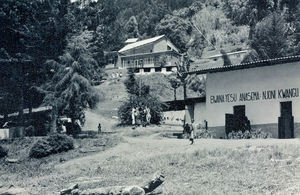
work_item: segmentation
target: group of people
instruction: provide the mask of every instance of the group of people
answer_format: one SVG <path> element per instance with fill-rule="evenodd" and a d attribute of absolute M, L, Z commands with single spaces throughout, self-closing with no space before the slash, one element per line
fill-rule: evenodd
<path fill-rule="evenodd" d="M 190 142 L 191 146 L 194 142 L 194 136 L 195 138 L 194 132 L 196 128 L 194 121 L 194 119 L 191 120 L 191 125 L 187 123 L 184 124 L 184 131 L 183 129 L 184 133 L 183 131 L 184 134 L 188 134 L 188 135 Z"/>
<path fill-rule="evenodd" d="M 142 125 L 143 127 L 150 124 L 151 120 L 151 116 L 150 109 L 147 107 L 143 107 L 145 108 L 140 107 L 134 108 L 133 106 L 131 113 L 132 122 L 132 126 L 134 127 L 138 125 Z"/>

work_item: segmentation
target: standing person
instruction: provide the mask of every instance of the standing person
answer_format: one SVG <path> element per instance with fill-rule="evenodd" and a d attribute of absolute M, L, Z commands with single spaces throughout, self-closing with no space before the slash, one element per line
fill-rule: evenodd
<path fill-rule="evenodd" d="M 102 129 L 101 131 L 101 124 L 99 122 L 98 127 L 98 133 L 101 133 Z"/>
<path fill-rule="evenodd" d="M 136 110 L 134 107 L 133 107 L 131 113 L 132 121 L 132 125 L 134 128 L 135 124 Z"/>
<path fill-rule="evenodd" d="M 192 145 L 194 142 L 194 134 L 195 128 L 194 119 L 192 119 L 191 122 L 192 122 L 190 130 L 190 144 Z"/>
<path fill-rule="evenodd" d="M 147 106 L 146 109 L 146 121 L 149 126 L 151 119 L 151 117 L 150 110 Z"/>

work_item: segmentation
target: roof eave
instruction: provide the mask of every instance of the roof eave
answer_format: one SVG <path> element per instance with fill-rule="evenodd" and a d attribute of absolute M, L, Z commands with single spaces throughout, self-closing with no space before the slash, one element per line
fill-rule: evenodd
<path fill-rule="evenodd" d="M 279 58 L 264 60 L 251 62 L 247 63 L 239 64 L 214 68 L 201 70 L 196 70 L 187 72 L 186 74 L 203 74 L 219 72 L 223 72 L 237 70 L 244 69 L 253 68 L 257 67 L 270 66 L 287 63 L 295 62 L 300 61 L 300 55 L 296 55 L 298 56 L 292 56 Z"/>

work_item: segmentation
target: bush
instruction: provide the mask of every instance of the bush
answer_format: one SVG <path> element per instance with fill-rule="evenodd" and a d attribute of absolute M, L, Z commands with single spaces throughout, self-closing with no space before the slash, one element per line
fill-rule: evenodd
<path fill-rule="evenodd" d="M 119 118 L 122 125 L 131 125 L 132 123 L 132 118 L 131 116 L 132 112 L 132 108 L 139 108 L 139 107 L 143 109 L 147 106 L 150 110 L 151 118 L 150 123 L 153 124 L 158 124 L 162 121 L 163 115 L 162 116 L 163 107 L 162 109 L 163 104 L 157 99 L 159 98 L 148 96 L 142 96 L 140 97 L 136 96 L 132 96 L 125 101 L 123 103 L 119 108 L 118 113 Z M 136 117 L 136 124 L 137 122 L 137 125 L 139 120 L 143 120 L 145 119 L 140 119 L 143 117 L 141 115 L 140 118 Z"/>
<path fill-rule="evenodd" d="M 0 158 L 5 157 L 8 153 L 7 149 L 1 146 L 0 147 Z"/>
<path fill-rule="evenodd" d="M 269 133 L 266 133 L 264 132 L 260 129 L 256 129 L 254 130 L 247 131 L 249 130 L 247 130 L 243 132 L 241 131 L 234 132 L 234 131 L 229 133 L 227 137 L 229 138 L 227 139 L 255 139 L 259 138 L 263 139 L 270 138 L 273 136 Z"/>
<path fill-rule="evenodd" d="M 66 135 L 60 134 L 54 134 L 37 141 L 30 150 L 29 155 L 30 157 L 35 158 L 40 158 L 51 155 L 52 154 L 59 153 L 65 151 L 67 151 L 74 148 L 74 146 L 73 139 L 70 137 Z"/>
<path fill-rule="evenodd" d="M 201 129 L 196 131 L 196 136 L 194 137 L 199 138 L 213 138 L 217 137 L 215 135 L 211 130 L 207 129 Z"/>

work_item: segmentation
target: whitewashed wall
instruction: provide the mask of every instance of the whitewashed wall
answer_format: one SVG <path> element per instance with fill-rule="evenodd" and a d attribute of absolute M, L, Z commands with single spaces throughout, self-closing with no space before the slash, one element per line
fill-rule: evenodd
<path fill-rule="evenodd" d="M 183 123 L 185 112 L 184 110 L 180 111 L 171 111 L 163 112 L 164 122 L 165 124 L 178 125 L 183 125 Z"/>
<path fill-rule="evenodd" d="M 280 102 L 287 101 L 292 101 L 292 109 L 295 123 L 300 123 L 300 98 L 299 94 L 300 84 L 300 63 L 298 62 L 269 66 L 246 69 L 223 72 L 211 73 L 207 74 L 206 97 L 206 106 L 204 107 L 196 104 L 195 114 L 200 113 L 199 109 L 205 110 L 205 117 L 210 127 L 219 126 L 225 126 L 225 113 L 233 113 L 233 106 L 238 105 L 246 105 L 246 115 L 250 121 L 251 125 L 256 124 L 278 123 L 278 118 L 280 115 Z M 259 95 L 259 99 L 246 101 L 240 101 L 241 93 L 247 93 L 249 92 L 255 92 Z M 293 89 L 294 93 L 294 97 L 288 97 L 284 98 L 279 95 L 280 90 L 285 90 L 288 89 Z M 275 90 L 275 99 L 267 99 L 263 98 L 263 92 L 268 91 L 272 91 Z M 230 97 L 226 100 L 226 94 L 234 94 Z M 232 97 L 237 96 L 236 102 Z M 220 101 L 224 95 L 224 102 Z M 197 120 L 198 115 L 195 115 L 195 119 Z"/>

